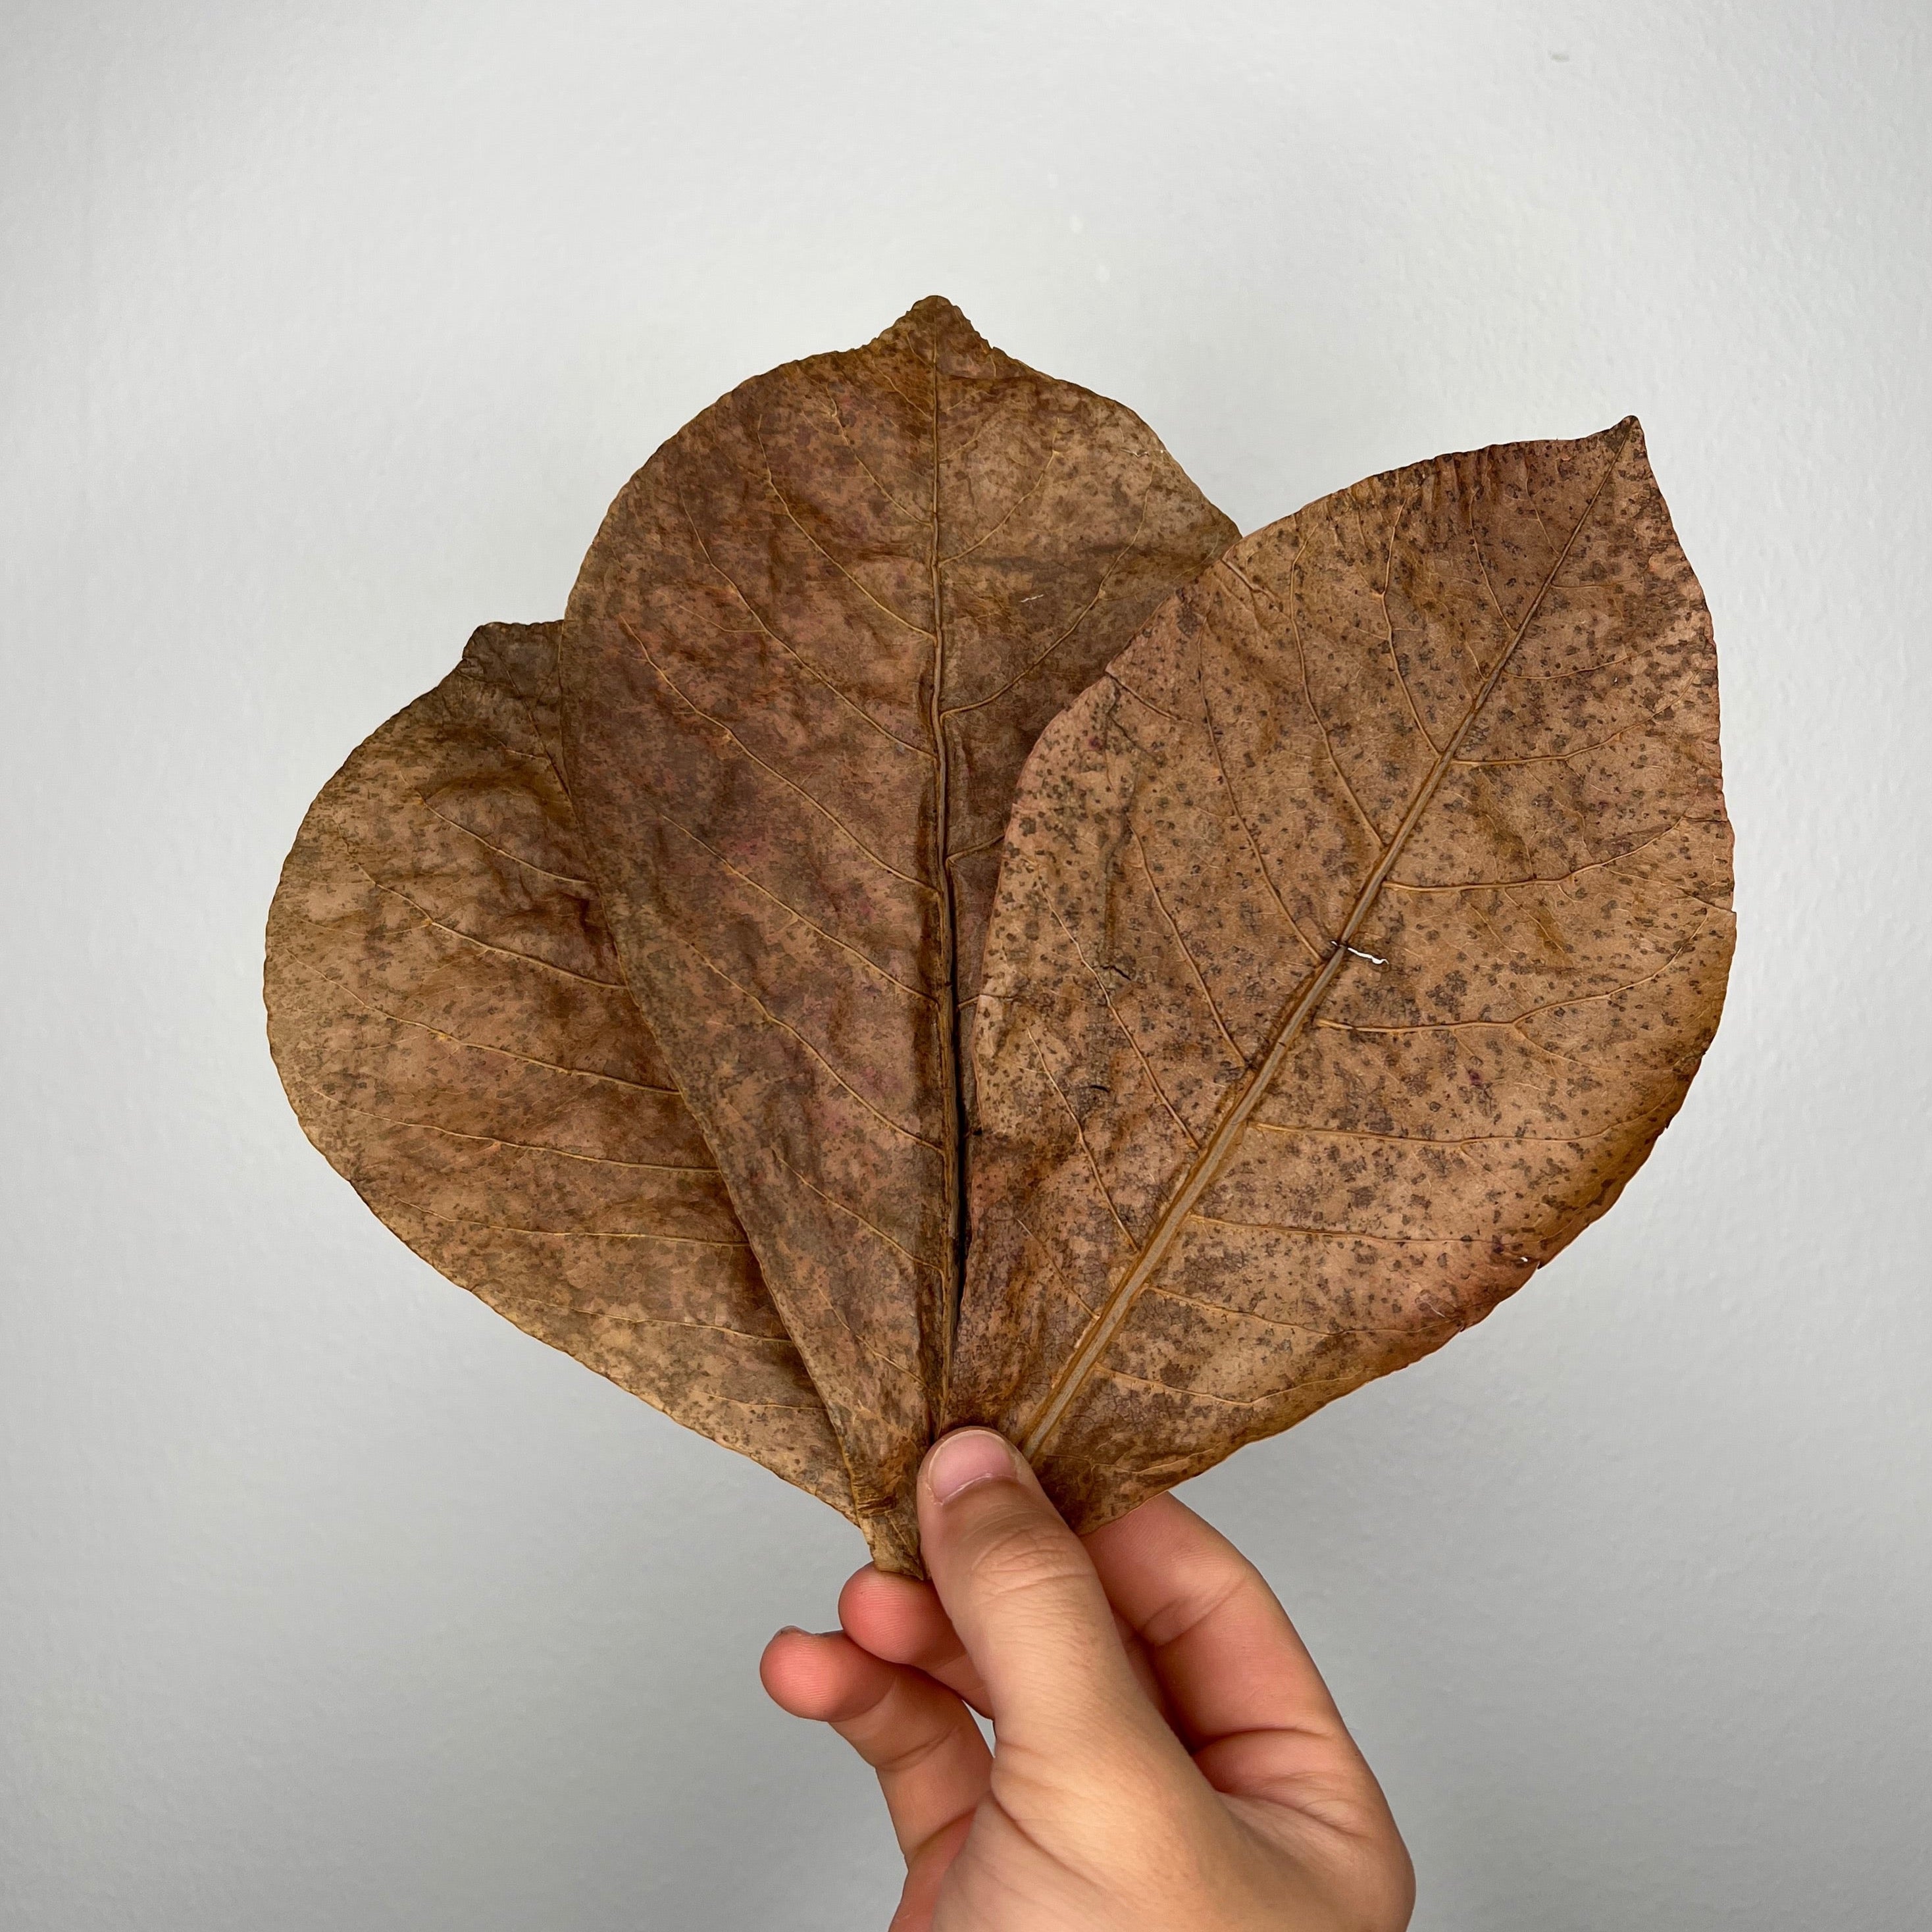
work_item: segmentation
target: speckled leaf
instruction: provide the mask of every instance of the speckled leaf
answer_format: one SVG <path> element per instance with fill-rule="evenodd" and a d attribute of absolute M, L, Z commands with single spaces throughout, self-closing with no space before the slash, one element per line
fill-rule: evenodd
<path fill-rule="evenodd" d="M 1094 394 L 1040 375 L 989 346 L 950 304 L 931 298 L 863 349 L 790 364 L 742 386 L 668 442 L 618 497 L 586 559 L 567 611 L 562 658 L 568 770 L 620 955 L 727 1180 L 774 1298 L 839 1432 L 874 1556 L 896 1568 L 914 1564 L 912 1478 L 940 1404 L 963 1245 L 965 1093 L 960 1046 L 1013 784 L 1036 735 L 1172 592 L 1234 536 L 1137 416 Z"/>
<path fill-rule="evenodd" d="M 450 676 L 373 734 L 316 797 L 287 860 L 270 916 L 266 986 L 272 1050 L 304 1130 L 380 1216 L 425 1260 L 515 1322 L 687 1424 L 757 1460 L 850 1515 L 851 1489 L 837 1441 L 734 1215 L 720 1174 L 622 980 L 559 765 L 555 625 L 483 626 Z"/>
<path fill-rule="evenodd" d="M 1708 615 L 1630 422 L 1582 441 L 1510 445 L 1376 476 L 1246 539 L 1176 598 L 1038 742 L 1018 793 L 989 940 L 975 1044 L 982 1136 L 975 1145 L 971 1256 L 950 1406 L 953 1419 L 990 1421 L 1020 1440 L 1076 1522 L 1090 1527 L 1439 1345 L 1510 1294 L 1610 1204 L 1678 1106 L 1718 1022 L 1732 941 L 1729 836 L 1720 791 L 1715 661 Z"/>

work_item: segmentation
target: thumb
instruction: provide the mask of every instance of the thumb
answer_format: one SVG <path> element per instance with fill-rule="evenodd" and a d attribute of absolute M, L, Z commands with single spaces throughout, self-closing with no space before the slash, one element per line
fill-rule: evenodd
<path fill-rule="evenodd" d="M 1088 1552 L 1046 1498 L 1024 1460 L 998 1433 L 970 1427 L 944 1436 L 927 1454 L 920 1475 L 918 1504 L 923 1556 L 942 1604 L 984 1685 L 1001 1744 L 1039 1747 L 1055 1754 L 1110 1742 L 1117 1748 L 1135 1736 L 1151 1743 L 1166 1730 L 1137 1683 L 1116 1628 L 1111 1607 Z"/>

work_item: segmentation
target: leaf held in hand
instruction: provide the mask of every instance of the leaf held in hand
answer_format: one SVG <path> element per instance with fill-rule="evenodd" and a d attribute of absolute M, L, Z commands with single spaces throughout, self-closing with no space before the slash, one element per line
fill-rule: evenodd
<path fill-rule="evenodd" d="M 1678 1107 L 1717 1023 L 1732 945 L 1729 830 L 1720 789 L 1715 662 L 1708 615 L 1630 422 L 1581 442 L 1507 446 L 1375 477 L 1246 539 L 1180 596 L 1040 740 L 1018 791 L 990 938 L 976 1041 L 979 1100 L 971 1258 L 952 1392 L 952 1418 L 992 1422 L 1021 1442 L 1076 1525 L 1090 1527 L 1438 1346 L 1486 1313 L 1610 1205 Z"/>
<path fill-rule="evenodd" d="M 932 298 L 862 349 L 789 364 L 741 386 L 664 444 L 612 505 L 560 624 L 484 626 L 454 672 L 359 747 L 310 809 L 270 913 L 266 992 L 274 1058 L 308 1135 L 415 1250 L 526 1329 L 853 1516 L 885 1568 L 917 1569 L 914 1472 L 938 1427 L 982 1420 L 1021 1442 L 1070 1520 L 1090 1528 L 1442 1343 L 1514 1290 L 1612 1203 L 1680 1104 L 1718 1019 L 1733 934 L 1711 626 L 1631 422 L 1581 441 L 1502 446 L 1370 478 L 1241 542 L 1130 411 L 1008 358 Z"/>
<path fill-rule="evenodd" d="M 562 658 L 568 762 L 624 967 L 723 1170 L 776 1300 L 838 1429 L 876 1554 L 890 1564 L 914 1560 L 913 1476 L 935 1422 L 962 1255 L 965 1096 L 960 1043 L 1014 784 L 1036 735 L 1168 596 L 1234 537 L 1141 420 L 1117 404 L 1037 374 L 989 346 L 948 302 L 926 300 L 865 349 L 793 364 L 742 386 L 670 440 L 620 495 L 586 558 L 566 614 Z"/>

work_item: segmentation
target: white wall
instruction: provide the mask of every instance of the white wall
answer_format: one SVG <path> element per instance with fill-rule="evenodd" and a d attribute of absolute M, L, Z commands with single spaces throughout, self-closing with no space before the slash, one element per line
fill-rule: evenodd
<path fill-rule="evenodd" d="M 824 1620 L 859 1544 L 833 1516 L 521 1336 L 411 1258 L 302 1140 L 263 1048 L 259 934 L 280 860 L 309 797 L 361 735 L 444 672 L 478 620 L 555 616 L 608 499 L 659 440 L 736 380 L 798 353 L 859 342 L 934 289 L 1024 358 L 1131 402 L 1246 530 L 1375 470 L 1485 441 L 1586 432 L 1634 409 L 1718 621 L 1742 931 L 1729 1015 L 1685 1111 L 1615 1214 L 1484 1328 L 1196 1484 L 1191 1493 L 1276 1580 L 1388 1784 L 1420 1868 L 1424 1932 L 1923 1927 L 1932 1779 L 1932 1269 L 1925 1259 L 1932 923 L 1928 543 L 1930 15 L 1910 0 L 1335 0 L 854 4 L 7 0 L 0 10 L 0 583 L 4 616 L 4 1304 L 0 1318 L 0 1922 L 20 1932 L 531 1932 L 883 1925 L 896 1863 L 867 1778 L 838 1745 L 766 1706 L 752 1666 L 776 1624 Z"/>

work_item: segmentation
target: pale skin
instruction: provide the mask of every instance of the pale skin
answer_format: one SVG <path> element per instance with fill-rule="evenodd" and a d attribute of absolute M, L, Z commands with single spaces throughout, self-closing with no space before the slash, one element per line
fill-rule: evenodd
<path fill-rule="evenodd" d="M 928 1455 L 920 1478 L 918 1508 L 929 1585 L 865 1568 L 844 1586 L 838 1632 L 781 1631 L 765 1651 L 760 1671 L 767 1692 L 788 1712 L 831 1725 L 875 1771 L 906 1862 L 904 1889 L 890 1932 L 1402 1932 L 1413 1908 L 1412 1866 L 1382 1794 L 1281 1606 L 1258 1573 L 1223 1538 L 1176 1499 L 1163 1496 L 1082 1540 L 1067 1529 L 1021 1459 L 992 1432 L 969 1429 L 945 1437 Z M 992 1718 L 998 1742 L 989 1750 L 968 1706 Z"/>

